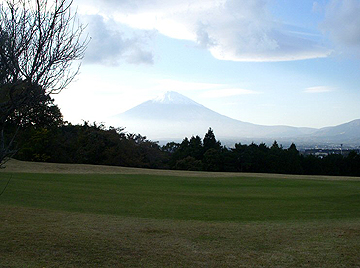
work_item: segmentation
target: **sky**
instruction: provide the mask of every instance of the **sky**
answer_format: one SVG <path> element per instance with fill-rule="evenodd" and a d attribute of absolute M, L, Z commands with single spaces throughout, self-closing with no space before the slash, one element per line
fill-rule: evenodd
<path fill-rule="evenodd" d="M 85 121 L 107 124 L 109 118 L 168 91 L 176 91 L 219 113 L 242 121 L 264 125 L 283 125 L 318 128 L 337 125 L 360 118 L 360 0 L 303 0 L 299 1 L 285 0 L 126 0 L 74 0 L 73 8 L 77 10 L 79 20 L 87 26 L 85 31 L 91 39 L 76 80 L 59 94 L 53 96 L 67 121 L 78 123 Z"/>

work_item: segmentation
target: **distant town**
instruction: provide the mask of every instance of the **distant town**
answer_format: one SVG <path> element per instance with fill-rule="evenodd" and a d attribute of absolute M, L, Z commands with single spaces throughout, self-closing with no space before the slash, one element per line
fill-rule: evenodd
<path fill-rule="evenodd" d="M 299 150 L 300 154 L 305 155 L 303 156 L 313 155 L 317 156 L 321 158 L 327 156 L 331 154 L 337 154 L 345 156 L 348 156 L 351 151 L 355 151 L 356 153 L 360 153 L 360 146 L 347 146 L 342 145 L 338 146 L 316 146 L 313 148 L 300 148 Z"/>

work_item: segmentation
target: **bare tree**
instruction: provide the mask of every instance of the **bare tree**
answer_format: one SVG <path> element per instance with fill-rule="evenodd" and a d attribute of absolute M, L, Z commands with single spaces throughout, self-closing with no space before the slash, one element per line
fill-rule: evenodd
<path fill-rule="evenodd" d="M 16 129 L 10 136 L 5 134 L 8 121 L 16 113 L 21 116 L 21 109 L 29 109 L 48 98 L 50 94 L 56 94 L 69 85 L 78 73 L 80 66 L 80 61 L 84 55 L 89 39 L 83 35 L 84 27 L 79 23 L 76 12 L 71 11 L 72 0 L 4 0 L 0 5 L 0 168 L 6 159 L 13 154 L 12 145 L 21 122 Z"/>

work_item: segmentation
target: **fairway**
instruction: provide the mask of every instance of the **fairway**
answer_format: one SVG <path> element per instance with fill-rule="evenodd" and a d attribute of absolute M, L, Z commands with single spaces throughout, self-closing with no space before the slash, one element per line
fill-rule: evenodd
<path fill-rule="evenodd" d="M 1 214 L 1 236 L 5 242 L 0 248 L 1 255 L 7 257 L 0 260 L 0 267 L 141 267 L 251 267 L 262 266 L 295 267 L 356 267 L 360 265 L 360 180 L 333 177 L 329 179 L 321 178 L 291 177 L 260 174 L 238 174 L 231 176 L 213 173 L 209 177 L 205 173 L 191 174 L 167 171 L 155 173 L 147 172 L 130 173 L 102 172 L 56 173 L 47 172 L 27 173 L 11 172 L 10 168 L 0 173 L 0 182 L 2 187 L 12 178 L 6 190 L 0 198 Z M 36 164 L 16 162 L 20 165 L 30 165 L 35 170 Z"/>
<path fill-rule="evenodd" d="M 2 204 L 55 210 L 145 218 L 211 221 L 233 221 L 238 222 L 259 221 L 334 219 L 360 218 L 360 181 L 331 181 L 274 179 L 241 177 L 231 178 L 181 177 L 146 175 L 135 175 L 69 174 L 3 174 L 1 175 L 3 183 L 7 177 L 12 176 L 12 180 L 2 198 Z"/>

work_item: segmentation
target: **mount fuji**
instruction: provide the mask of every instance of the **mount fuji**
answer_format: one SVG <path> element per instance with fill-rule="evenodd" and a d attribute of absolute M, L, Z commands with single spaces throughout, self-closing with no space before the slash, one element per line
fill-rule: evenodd
<path fill-rule="evenodd" d="M 302 142 L 308 140 L 315 142 L 324 141 L 331 142 L 331 137 L 342 138 L 346 142 L 356 137 L 360 137 L 360 120 L 356 120 L 346 126 L 348 135 L 344 135 L 341 125 L 336 127 L 330 127 L 321 129 L 292 127 L 288 126 L 268 126 L 258 125 L 233 119 L 229 117 L 222 115 L 196 102 L 185 96 L 173 91 L 168 91 L 163 95 L 151 100 L 145 102 L 122 113 L 112 117 L 109 121 L 112 125 L 126 127 L 126 130 L 132 133 L 139 133 L 147 136 L 150 140 L 171 141 L 181 140 L 185 137 L 189 137 L 197 135 L 202 136 L 206 133 L 209 127 L 213 128 L 216 137 L 222 141 L 227 140 L 232 140 L 237 142 L 244 141 L 269 141 L 273 140 L 292 141 L 298 141 Z"/>

